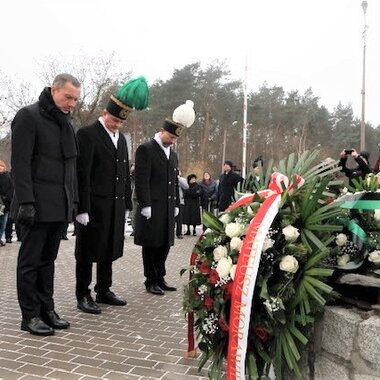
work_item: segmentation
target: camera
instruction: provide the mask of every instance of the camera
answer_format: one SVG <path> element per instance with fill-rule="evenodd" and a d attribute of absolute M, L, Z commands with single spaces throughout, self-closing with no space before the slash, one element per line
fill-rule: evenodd
<path fill-rule="evenodd" d="M 348 155 L 353 154 L 351 153 L 355 150 L 351 149 L 344 149 L 345 154 Z"/>

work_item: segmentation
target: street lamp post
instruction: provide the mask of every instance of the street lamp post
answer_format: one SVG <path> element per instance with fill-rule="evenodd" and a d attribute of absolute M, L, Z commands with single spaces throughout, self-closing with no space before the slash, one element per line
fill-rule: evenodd
<path fill-rule="evenodd" d="M 363 42 L 363 57 L 362 80 L 362 89 L 361 93 L 362 97 L 361 122 L 360 135 L 360 149 L 363 150 L 365 149 L 365 74 L 366 52 L 366 37 L 367 31 L 366 14 L 368 5 L 368 1 L 364 0 L 361 5 L 363 10 L 364 18 Z"/>
<path fill-rule="evenodd" d="M 222 160 L 222 172 L 223 170 L 223 166 L 226 158 L 225 156 L 226 152 L 226 148 L 227 132 L 227 128 L 224 128 L 223 139 L 223 143 Z M 236 119 L 235 121 L 233 121 L 231 125 L 234 127 L 237 123 Z"/>
<path fill-rule="evenodd" d="M 246 165 L 247 137 L 247 86 L 247 59 L 246 57 L 245 67 L 245 71 L 244 92 L 244 98 L 243 119 L 243 131 L 242 162 L 242 169 L 241 174 L 244 179 L 246 175 Z"/>

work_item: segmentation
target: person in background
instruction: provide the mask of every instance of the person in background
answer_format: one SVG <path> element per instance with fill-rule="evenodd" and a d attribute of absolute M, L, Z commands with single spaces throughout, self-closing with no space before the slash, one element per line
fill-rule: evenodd
<path fill-rule="evenodd" d="M 187 230 L 185 235 L 191 235 L 190 226 L 194 227 L 193 228 L 193 236 L 196 236 L 196 226 L 201 224 L 200 205 L 201 188 L 197 182 L 197 177 L 194 173 L 187 176 L 187 181 L 189 185 L 188 189 L 184 191 L 184 222 L 187 226 Z"/>
<path fill-rule="evenodd" d="M 13 195 L 13 186 L 12 179 L 10 174 L 7 170 L 7 166 L 4 161 L 0 160 L 0 194 L 1 202 L 3 206 L 0 215 L 0 246 L 5 246 L 6 243 L 4 242 L 3 237 L 6 227 L 10 209 L 12 199 Z"/>
<path fill-rule="evenodd" d="M 189 185 L 184 177 L 181 176 L 181 172 L 179 169 L 178 176 L 178 182 L 179 192 L 180 204 L 179 213 L 176 218 L 176 235 L 178 239 L 183 239 L 182 226 L 183 222 L 184 204 L 184 191 L 188 189 Z"/>
<path fill-rule="evenodd" d="M 78 202 L 76 162 L 78 152 L 76 138 L 70 113 L 77 104 L 81 91 L 81 86 L 78 80 L 70 74 L 58 74 L 50 87 L 45 87 L 37 102 L 19 110 L 12 122 L 12 151 L 11 162 L 15 193 L 12 208 L 18 209 L 16 220 L 22 227 L 22 240 L 18 256 L 17 273 L 17 293 L 22 315 L 21 329 L 36 335 L 54 335 L 54 329 L 67 329 L 70 324 L 56 313 L 53 299 L 55 262 L 66 223 L 71 221 L 75 213 L 75 206 Z"/>
<path fill-rule="evenodd" d="M 132 212 L 130 216 L 131 220 L 132 231 L 130 235 L 130 236 L 134 236 L 135 224 L 136 217 L 137 205 L 138 205 L 137 200 L 135 188 L 135 167 L 134 163 L 132 163 L 130 169 L 130 177 L 132 192 L 132 208 L 133 206 Z"/>
<path fill-rule="evenodd" d="M 203 175 L 202 181 L 198 182 L 201 190 L 201 197 L 200 195 L 202 212 L 207 211 L 213 213 L 217 206 L 217 183 L 211 177 L 210 173 L 206 170 Z M 206 230 L 205 226 L 203 226 L 203 230 Z"/>
<path fill-rule="evenodd" d="M 225 160 L 223 167 L 223 172 L 220 177 L 219 181 L 218 192 L 218 206 L 219 212 L 223 212 L 227 209 L 229 205 L 235 202 L 235 189 L 240 181 L 241 183 L 242 177 L 238 174 L 231 170 L 234 166 L 232 160 Z"/>
<path fill-rule="evenodd" d="M 171 118 L 166 119 L 163 125 L 151 140 L 139 146 L 136 151 L 135 158 L 135 186 L 138 203 L 138 210 L 136 218 L 136 226 L 134 240 L 136 245 L 142 246 L 142 253 L 146 291 L 152 294 L 162 296 L 167 291 L 176 291 L 175 287 L 168 284 L 165 279 L 166 273 L 166 261 L 170 248 L 174 243 L 175 218 L 178 214 L 180 204 L 178 186 L 178 161 L 176 153 L 171 148 L 181 133 L 183 128 L 191 126 L 195 119 L 195 114 L 192 101 L 186 101 L 186 103 L 176 108 L 173 113 Z"/>
<path fill-rule="evenodd" d="M 112 262 L 123 256 L 126 210 L 132 210 L 131 190 L 127 143 L 123 134 L 119 131 L 130 112 L 134 109 L 145 109 L 148 104 L 148 87 L 144 76 L 129 81 L 119 88 L 116 94 L 112 95 L 100 118 L 91 125 L 80 129 L 77 133 L 80 153 L 78 157 L 78 176 L 79 198 L 78 214 L 76 218 L 78 226 L 75 251 L 76 265 L 76 288 L 77 308 L 85 313 L 98 314 L 102 311 L 97 303 L 121 306 L 128 304 L 125 300 L 117 296 L 111 289 L 113 277 Z M 96 265 L 96 283 L 94 289 L 96 293 L 96 302 L 92 299 L 90 287 L 92 280 L 92 270 L 94 261 Z"/>
<path fill-rule="evenodd" d="M 359 155 L 355 149 L 343 149 L 340 154 L 340 160 L 338 164 L 341 168 L 341 171 L 345 173 L 349 180 L 349 185 L 353 185 L 352 179 L 359 177 L 363 179 L 367 176 L 366 175 L 373 172 L 373 169 L 370 167 L 369 160 L 370 155 L 368 151 L 361 151 Z M 347 165 L 347 158 L 350 156 L 356 161 L 357 165 L 355 168 L 347 168 L 346 163 Z"/>

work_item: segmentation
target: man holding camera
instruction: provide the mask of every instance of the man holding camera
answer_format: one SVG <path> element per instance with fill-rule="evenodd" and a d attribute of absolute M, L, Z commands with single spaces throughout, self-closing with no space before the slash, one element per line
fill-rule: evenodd
<path fill-rule="evenodd" d="M 339 166 L 342 168 L 341 171 L 344 172 L 349 179 L 349 186 L 353 186 L 352 179 L 359 177 L 365 179 L 366 175 L 373 172 L 372 168 L 369 165 L 369 159 L 370 155 L 368 151 L 361 151 L 359 155 L 355 149 L 344 149 L 340 154 L 340 159 Z M 358 165 L 356 168 L 351 169 L 346 166 L 348 156 L 352 156 Z"/>

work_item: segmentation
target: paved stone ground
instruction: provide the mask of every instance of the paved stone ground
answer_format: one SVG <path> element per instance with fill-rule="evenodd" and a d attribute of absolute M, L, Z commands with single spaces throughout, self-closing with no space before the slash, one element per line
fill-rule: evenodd
<path fill-rule="evenodd" d="M 68 330 L 58 330 L 54 336 L 46 337 L 37 337 L 20 330 L 20 312 L 16 295 L 16 265 L 19 242 L 14 242 L 0 248 L 0 265 L 2 269 L 0 277 L 0 379 L 82 379 L 162 379 L 168 380 L 205 379 L 207 375 L 205 371 L 197 373 L 197 360 L 185 358 L 187 326 L 181 309 L 183 280 L 179 276 L 179 269 L 188 263 L 192 246 L 197 241 L 195 237 L 186 237 L 181 240 L 177 240 L 169 255 L 167 281 L 178 286 L 178 292 L 168 292 L 163 296 L 154 296 L 145 291 L 140 247 L 135 246 L 131 237 L 127 234 L 124 257 L 114 262 L 114 284 L 112 289 L 119 295 L 127 299 L 128 305 L 124 307 L 101 305 L 103 312 L 99 315 L 86 314 L 77 310 L 74 292 L 75 279 L 74 238 L 69 230 L 69 240 L 62 242 L 56 265 L 55 300 L 57 312 L 72 323 Z"/>

